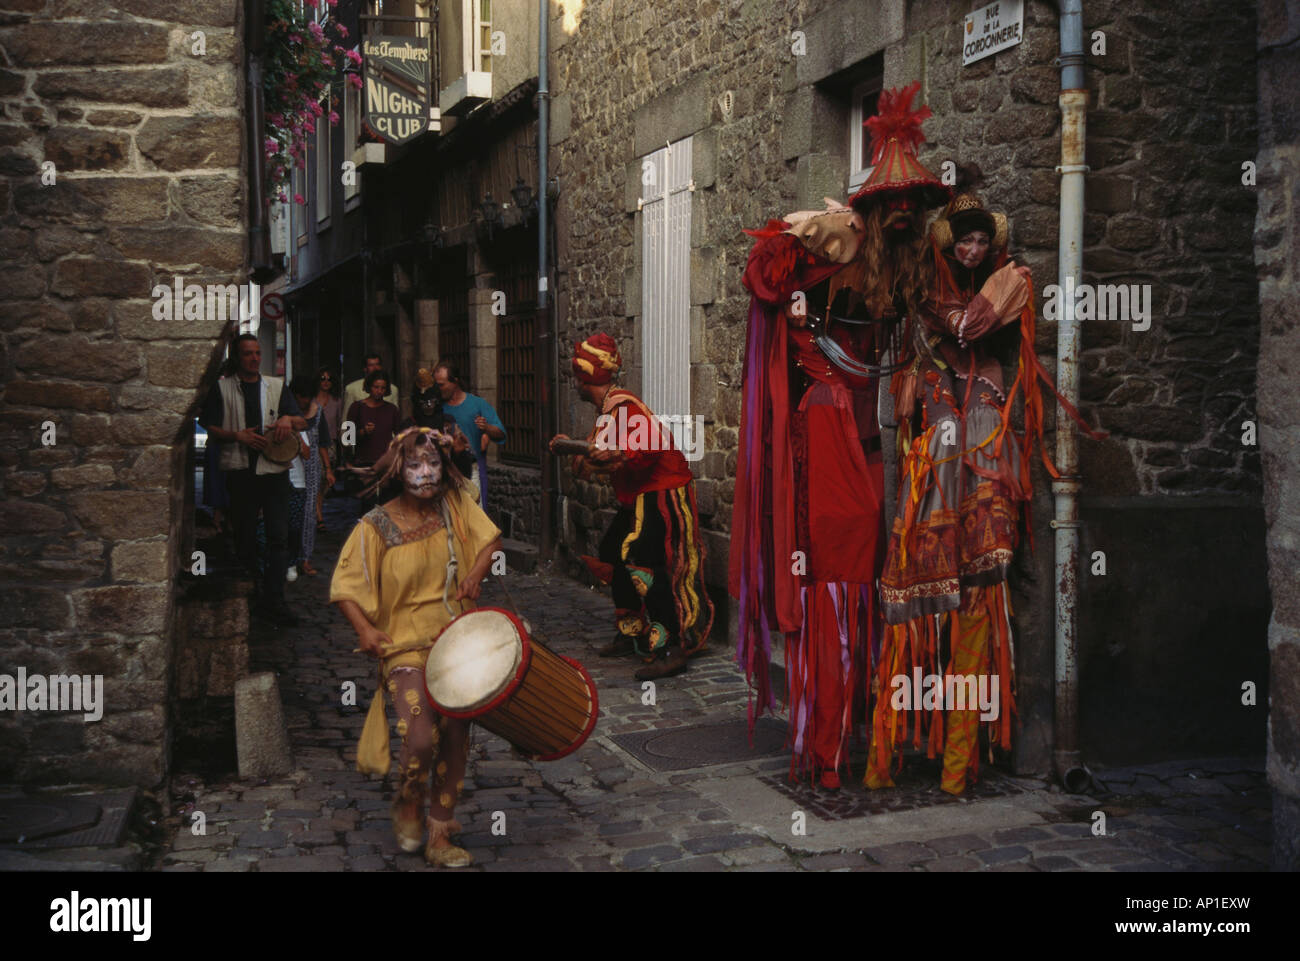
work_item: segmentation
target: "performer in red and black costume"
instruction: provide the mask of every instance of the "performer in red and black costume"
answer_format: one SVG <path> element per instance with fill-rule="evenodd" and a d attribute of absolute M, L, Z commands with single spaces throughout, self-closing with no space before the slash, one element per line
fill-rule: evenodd
<path fill-rule="evenodd" d="M 599 332 L 576 345 L 571 367 L 581 396 L 600 412 L 588 442 L 590 452 L 573 456 L 572 469 L 577 477 L 608 476 L 620 508 L 601 542 L 598 558 L 582 558 L 597 577 L 612 586 L 617 634 L 600 652 L 602 658 L 637 654 L 647 663 L 634 674 L 641 681 L 678 674 L 686 669 L 688 657 L 705 647 L 715 612 L 703 580 L 704 551 L 691 470 L 669 432 L 635 394 L 612 383 L 623 362 L 614 339 Z M 550 442 L 553 453 L 561 441 L 572 443 L 563 433 Z"/>
<path fill-rule="evenodd" d="M 903 318 L 916 315 L 930 285 L 922 211 L 941 205 L 951 192 L 915 158 L 928 108 L 909 110 L 919 84 L 881 94 L 879 115 L 867 121 L 873 140 L 874 173 L 846 206 L 827 199 L 827 211 L 795 213 L 749 234 L 759 238 L 749 257 L 743 281 L 752 294 L 745 361 L 743 406 L 730 561 L 730 591 L 739 601 L 738 657 L 756 691 L 759 711 L 771 708 L 769 629 L 784 632 L 793 774 L 818 778 L 824 787 L 838 788 L 850 734 L 869 714 L 873 653 L 879 647 L 882 624 L 874 587 L 884 560 L 883 471 L 877 410 L 880 364 L 887 348 L 896 348 Z"/>

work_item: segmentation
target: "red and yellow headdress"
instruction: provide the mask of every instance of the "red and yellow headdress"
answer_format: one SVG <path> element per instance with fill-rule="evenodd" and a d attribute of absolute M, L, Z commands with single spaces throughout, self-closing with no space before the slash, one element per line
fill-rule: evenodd
<path fill-rule="evenodd" d="M 621 367 L 622 363 L 615 340 L 605 333 L 597 333 L 575 345 L 572 367 L 575 377 L 586 384 L 599 385 L 609 383 Z"/>
<path fill-rule="evenodd" d="M 922 204 L 927 207 L 939 206 L 951 197 L 952 191 L 917 160 L 916 151 L 925 139 L 921 129 L 921 122 L 932 115 L 927 105 L 915 110 L 910 109 L 913 98 L 920 88 L 919 80 L 905 87 L 886 90 L 881 93 L 878 104 L 878 114 L 864 121 L 872 136 L 872 160 L 874 168 L 870 177 L 849 201 L 852 206 L 865 199 L 875 199 L 892 192 L 915 190 L 919 192 Z"/>

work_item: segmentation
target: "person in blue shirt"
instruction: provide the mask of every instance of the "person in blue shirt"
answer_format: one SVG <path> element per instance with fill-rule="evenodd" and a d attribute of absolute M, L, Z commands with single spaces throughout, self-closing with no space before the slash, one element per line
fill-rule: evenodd
<path fill-rule="evenodd" d="M 491 405 L 481 397 L 468 392 L 467 383 L 455 364 L 449 361 L 441 361 L 434 370 L 435 383 L 443 399 L 443 414 L 453 420 L 468 440 L 475 459 L 476 480 L 480 493 L 480 506 L 486 511 L 488 507 L 488 486 L 486 452 L 488 440 L 500 444 L 506 439 L 506 431 L 497 413 Z"/>

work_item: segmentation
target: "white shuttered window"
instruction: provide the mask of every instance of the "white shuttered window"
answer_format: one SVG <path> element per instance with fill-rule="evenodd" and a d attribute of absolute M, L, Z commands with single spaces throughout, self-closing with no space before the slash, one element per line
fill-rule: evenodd
<path fill-rule="evenodd" d="M 690 414 L 690 257 L 692 181 L 692 137 L 659 149 L 642 160 L 642 310 L 640 336 L 642 351 L 642 397 L 655 414 L 682 417 Z"/>

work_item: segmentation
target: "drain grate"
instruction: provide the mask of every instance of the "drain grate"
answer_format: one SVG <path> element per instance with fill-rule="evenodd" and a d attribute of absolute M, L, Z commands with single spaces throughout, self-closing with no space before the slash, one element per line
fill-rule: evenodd
<path fill-rule="evenodd" d="M 825 821 L 840 821 L 880 814 L 915 810 L 947 804 L 960 804 L 1024 793 L 1026 789 L 982 766 L 980 780 L 960 797 L 949 795 L 939 788 L 942 760 L 919 757 L 907 757 L 903 771 L 894 776 L 896 787 L 870 792 L 860 783 L 865 759 L 855 758 L 853 777 L 842 775 L 843 786 L 838 792 L 815 788 L 806 783 L 792 784 L 783 776 L 760 776 L 758 780 L 798 804 L 800 808 Z"/>
<path fill-rule="evenodd" d="M 612 741 L 654 770 L 668 772 L 757 759 L 785 752 L 787 724 L 770 718 L 761 718 L 755 726 L 753 746 L 749 745 L 748 724 L 743 720 L 719 724 L 708 724 L 611 735 Z"/>
<path fill-rule="evenodd" d="M 102 794 L 68 797 L 17 796 L 0 797 L 0 844 L 39 848 L 62 848 L 118 845 L 121 841 L 135 794 L 135 788 Z"/>

